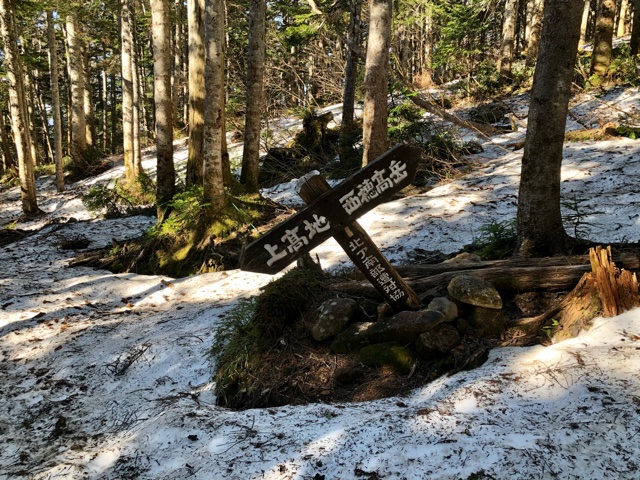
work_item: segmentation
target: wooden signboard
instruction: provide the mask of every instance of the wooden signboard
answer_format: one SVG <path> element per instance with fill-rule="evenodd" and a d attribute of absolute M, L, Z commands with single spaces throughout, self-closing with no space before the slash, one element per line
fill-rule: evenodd
<path fill-rule="evenodd" d="M 411 183 L 415 176 L 421 151 L 412 147 L 400 145 L 390 150 L 331 190 L 320 174 L 304 179 L 300 187 L 300 195 L 309 205 L 246 247 L 242 255 L 241 269 L 252 272 L 274 274 L 286 267 L 301 256 L 333 236 L 358 267 L 387 300 L 395 310 L 416 309 L 421 305 L 418 297 L 406 284 L 384 257 L 363 229 L 357 224 L 356 219 L 376 206 L 390 199 L 392 195 Z"/>

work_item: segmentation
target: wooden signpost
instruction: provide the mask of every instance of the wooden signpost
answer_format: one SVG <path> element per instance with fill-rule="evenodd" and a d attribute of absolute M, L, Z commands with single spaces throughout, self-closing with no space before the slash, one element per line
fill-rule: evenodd
<path fill-rule="evenodd" d="M 386 259 L 356 219 L 390 198 L 394 194 L 412 182 L 416 172 L 420 154 L 418 149 L 401 145 L 390 150 L 331 190 L 324 178 L 316 172 L 303 178 L 299 185 L 299 194 L 308 206 L 268 232 L 245 248 L 241 265 L 241 270 L 273 274 L 281 270 L 303 255 L 333 236 L 349 257 L 396 311 L 418 309 L 421 305 L 419 298 Z"/>

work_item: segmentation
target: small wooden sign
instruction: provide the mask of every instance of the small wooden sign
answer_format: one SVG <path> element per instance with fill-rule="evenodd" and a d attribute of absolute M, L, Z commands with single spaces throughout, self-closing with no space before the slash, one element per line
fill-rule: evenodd
<path fill-rule="evenodd" d="M 343 230 L 358 218 L 378 205 L 390 199 L 392 195 L 410 184 L 414 179 L 420 157 L 420 150 L 410 146 L 399 145 L 382 155 L 333 189 L 323 193 L 307 207 L 272 229 L 263 236 L 246 247 L 243 254 L 241 269 L 258 273 L 275 274 L 337 233 Z"/>

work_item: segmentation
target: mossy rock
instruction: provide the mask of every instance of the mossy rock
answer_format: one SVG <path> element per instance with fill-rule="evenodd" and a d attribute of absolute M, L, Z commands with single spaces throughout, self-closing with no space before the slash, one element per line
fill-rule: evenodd
<path fill-rule="evenodd" d="M 408 374 L 413 366 L 415 361 L 414 355 L 412 351 L 405 347 L 393 344 L 383 343 L 385 344 L 375 344 L 362 348 L 358 356 L 359 361 L 365 365 L 370 366 L 389 366 L 399 374 Z"/>

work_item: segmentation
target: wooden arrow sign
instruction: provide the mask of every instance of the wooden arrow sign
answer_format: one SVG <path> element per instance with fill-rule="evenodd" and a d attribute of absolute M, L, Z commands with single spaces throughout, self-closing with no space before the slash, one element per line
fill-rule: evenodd
<path fill-rule="evenodd" d="M 333 189 L 321 195 L 306 208 L 272 229 L 259 239 L 248 245 L 244 251 L 240 269 L 252 272 L 274 274 L 281 270 L 352 223 L 356 219 L 380 204 L 390 199 L 392 195 L 410 184 L 414 179 L 420 157 L 420 150 L 410 146 L 399 145 L 382 155 Z"/>

